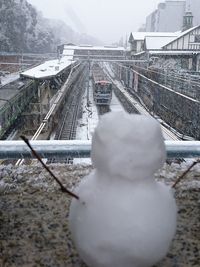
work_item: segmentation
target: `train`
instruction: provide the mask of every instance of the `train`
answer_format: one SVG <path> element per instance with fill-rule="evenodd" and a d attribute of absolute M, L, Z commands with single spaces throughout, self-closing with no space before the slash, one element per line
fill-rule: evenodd
<path fill-rule="evenodd" d="M 4 138 L 4 136 L 9 129 L 26 108 L 30 104 L 30 100 L 37 94 L 37 84 L 34 80 L 20 78 L 6 85 L 0 87 L 0 139 Z"/>
<path fill-rule="evenodd" d="M 92 67 L 92 71 L 93 89 L 93 95 L 94 103 L 98 106 L 100 105 L 109 106 L 112 98 L 112 87 L 113 87 L 112 83 L 109 78 L 100 66 L 99 64 L 94 64 Z"/>

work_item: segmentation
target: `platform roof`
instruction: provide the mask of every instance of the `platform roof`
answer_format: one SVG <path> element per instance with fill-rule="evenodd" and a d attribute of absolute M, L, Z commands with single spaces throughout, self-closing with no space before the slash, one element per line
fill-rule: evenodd
<path fill-rule="evenodd" d="M 30 80 L 24 80 L 22 81 L 19 79 L 16 80 L 11 82 L 1 87 L 0 88 L 0 108 L 6 104 L 19 93 L 22 88 L 30 82 Z"/>
<path fill-rule="evenodd" d="M 65 69 L 73 63 L 75 61 L 72 61 L 72 56 L 64 56 L 60 59 L 50 60 L 45 62 L 42 64 L 30 69 L 26 71 L 21 73 L 21 76 L 26 77 L 28 77 L 34 79 L 47 79 L 56 76 Z"/>

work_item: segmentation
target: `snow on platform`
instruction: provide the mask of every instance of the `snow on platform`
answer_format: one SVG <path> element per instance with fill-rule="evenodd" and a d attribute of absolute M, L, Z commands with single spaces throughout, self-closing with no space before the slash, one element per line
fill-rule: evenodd
<path fill-rule="evenodd" d="M 110 108 L 112 112 L 115 112 L 124 110 L 124 108 L 123 108 L 121 103 L 119 101 L 114 92 L 112 94 L 111 104 L 110 102 Z"/>
<path fill-rule="evenodd" d="M 93 100 L 92 82 L 90 79 L 89 84 L 89 105 L 87 105 L 87 88 L 86 88 L 84 96 L 83 95 L 82 108 L 83 112 L 82 113 L 82 117 L 78 122 L 78 124 L 76 134 L 76 139 L 79 140 L 92 140 L 92 136 L 95 129 L 97 125 L 99 120 L 98 113 L 96 106 Z M 83 163 L 91 164 L 91 159 L 89 158 L 81 158 L 79 159 L 77 158 L 73 160 L 74 164 Z"/>
<path fill-rule="evenodd" d="M 91 140 L 92 138 L 93 133 L 98 123 L 99 118 L 98 117 L 98 112 L 95 104 L 93 100 L 92 82 L 90 80 L 89 83 L 89 106 L 87 106 L 87 88 L 83 97 L 82 106 L 83 111 L 82 118 L 79 120 L 77 130 L 76 139 L 79 140 Z"/>
<path fill-rule="evenodd" d="M 72 64 L 74 62 L 70 59 L 73 58 L 69 55 L 70 56 L 64 56 L 60 59 L 50 60 L 40 65 L 21 73 L 21 76 L 27 77 L 35 79 L 43 79 L 58 75 L 58 74 Z"/>

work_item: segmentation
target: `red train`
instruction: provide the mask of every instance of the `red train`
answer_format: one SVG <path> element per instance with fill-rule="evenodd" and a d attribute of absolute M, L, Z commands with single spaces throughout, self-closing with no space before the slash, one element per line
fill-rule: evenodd
<path fill-rule="evenodd" d="M 93 95 L 94 101 L 96 105 L 110 105 L 110 104 L 112 97 L 112 83 L 109 78 L 103 70 L 99 65 L 100 64 L 94 64 L 92 68 L 93 89 Z"/>

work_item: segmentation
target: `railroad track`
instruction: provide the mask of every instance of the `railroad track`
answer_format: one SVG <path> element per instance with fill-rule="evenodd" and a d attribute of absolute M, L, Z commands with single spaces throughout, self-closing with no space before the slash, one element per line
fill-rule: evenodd
<path fill-rule="evenodd" d="M 124 108 L 128 113 L 133 113 L 142 114 L 150 116 L 152 116 L 138 101 L 133 98 L 133 95 L 132 95 L 125 90 L 122 85 L 120 85 L 118 81 L 117 81 L 111 77 L 108 71 L 107 72 L 107 73 L 115 86 L 115 93 L 120 102 Z M 182 139 L 177 136 L 161 123 L 161 127 L 164 135 L 168 138 L 165 139 L 177 141 Z"/>
<path fill-rule="evenodd" d="M 72 88 L 64 108 L 62 115 L 63 118 L 60 124 L 56 133 L 55 138 L 57 140 L 71 140 L 75 139 L 78 120 L 81 108 L 81 102 L 84 91 L 85 85 L 84 87 L 85 80 L 87 76 L 85 71 L 83 71 L 75 85 L 74 84 Z M 74 159 L 70 158 L 65 158 L 67 159 L 52 159 L 48 160 L 48 163 L 57 163 L 55 162 L 64 163 L 72 163 Z"/>
<path fill-rule="evenodd" d="M 84 74 L 82 74 L 77 83 L 77 84 L 74 85 L 72 90 L 71 91 L 65 106 L 63 113 L 63 119 L 60 126 L 57 131 L 55 139 L 62 140 L 69 140 L 74 139 L 76 134 L 77 120 L 81 105 L 81 101 L 83 93 Z"/>

